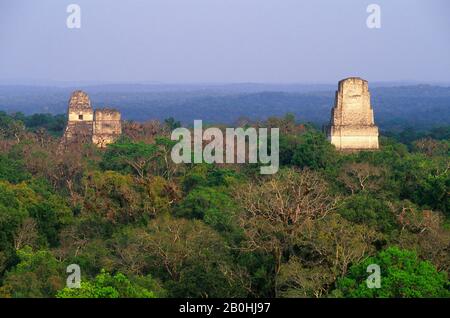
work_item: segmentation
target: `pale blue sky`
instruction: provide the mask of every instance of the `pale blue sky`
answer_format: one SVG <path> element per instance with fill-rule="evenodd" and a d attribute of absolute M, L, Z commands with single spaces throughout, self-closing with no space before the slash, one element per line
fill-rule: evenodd
<path fill-rule="evenodd" d="M 203 82 L 335 83 L 339 79 L 350 76 L 361 76 L 371 81 L 393 81 L 450 82 L 450 0 L 312 0 L 308 1 L 294 0 L 72 0 L 0 0 L 0 80 L 89 81 L 188 83 Z M 82 11 L 82 29 L 72 30 L 66 28 L 66 6 L 71 3 L 80 4 Z M 382 11 L 382 29 L 368 29 L 366 6 L 372 3 L 380 4 Z"/>

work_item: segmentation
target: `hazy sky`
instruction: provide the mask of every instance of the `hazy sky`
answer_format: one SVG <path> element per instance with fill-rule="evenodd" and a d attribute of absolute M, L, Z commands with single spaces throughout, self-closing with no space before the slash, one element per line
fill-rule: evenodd
<path fill-rule="evenodd" d="M 0 78 L 2 82 L 15 80 L 74 81 L 109 81 L 128 82 L 151 81 L 169 83 L 218 82 L 291 82 L 332 83 L 349 76 L 360 76 L 372 81 L 387 81 L 410 80 L 425 82 L 450 82 L 450 1 L 445 0 L 243 0 L 102 0 L 0 0 Z M 67 6 L 73 2 L 81 6 L 81 29 L 66 28 Z M 370 29 L 366 26 L 367 6 L 372 3 L 381 5 L 381 29 Z"/>

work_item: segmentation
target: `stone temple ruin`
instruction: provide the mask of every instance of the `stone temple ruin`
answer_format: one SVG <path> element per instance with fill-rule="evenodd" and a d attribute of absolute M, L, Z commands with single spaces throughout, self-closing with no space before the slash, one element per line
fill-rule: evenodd
<path fill-rule="evenodd" d="M 379 135 L 378 128 L 375 124 L 373 110 L 371 104 L 367 81 L 356 77 L 340 80 L 336 94 L 334 107 L 332 108 L 330 124 L 326 128 L 328 140 L 339 150 L 374 150 L 379 149 L 378 139 Z M 108 108 L 93 110 L 89 97 L 85 92 L 78 90 L 73 93 L 69 101 L 67 126 L 63 136 L 62 145 L 66 145 L 74 142 L 79 143 L 91 142 L 101 148 L 115 141 L 122 132 L 121 121 L 121 114 L 116 110 Z"/>
<path fill-rule="evenodd" d="M 99 147 L 103 149 L 106 145 L 115 141 L 122 132 L 121 121 L 121 114 L 116 110 L 108 108 L 93 110 L 89 96 L 84 91 L 77 91 L 73 92 L 69 101 L 68 112 L 68 122 L 64 134 L 62 142 L 65 145 L 72 143 L 81 143 L 92 142 Z"/>
<path fill-rule="evenodd" d="M 368 89 L 368 82 L 360 78 L 352 77 L 343 80 L 339 82 L 338 88 L 335 99 L 335 104 L 331 112 L 331 118 L 330 123 L 326 130 L 329 141 L 339 150 L 374 150 L 379 148 L 378 136 L 379 136 L 378 128 L 375 124 L 373 111 L 370 100 L 370 93 Z"/>

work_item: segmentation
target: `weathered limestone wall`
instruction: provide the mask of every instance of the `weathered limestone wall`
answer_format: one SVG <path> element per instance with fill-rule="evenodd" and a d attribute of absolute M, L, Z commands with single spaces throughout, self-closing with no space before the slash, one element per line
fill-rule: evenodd
<path fill-rule="evenodd" d="M 363 127 L 359 129 L 355 128 L 355 129 L 344 128 L 340 127 L 341 128 L 331 128 L 331 133 L 328 137 L 329 141 L 334 145 L 340 150 L 354 150 L 375 149 L 379 149 L 378 136 L 378 131 L 375 127 L 371 128 Z"/>
<path fill-rule="evenodd" d="M 338 90 L 336 93 L 335 104 L 331 112 L 331 120 L 327 130 L 328 140 L 340 150 L 354 150 L 375 149 L 379 149 L 378 136 L 379 135 L 378 128 L 374 122 L 374 116 L 370 101 L 370 94 L 368 88 L 368 82 L 359 78 L 352 77 L 339 82 Z"/>
<path fill-rule="evenodd" d="M 111 109 L 100 109 L 95 111 L 94 121 L 93 136 L 92 142 L 102 148 L 111 143 L 115 141 L 122 132 L 121 123 L 121 115 L 118 111 Z"/>
<path fill-rule="evenodd" d="M 121 123 L 121 114 L 117 110 L 111 109 L 99 109 L 94 112 L 89 97 L 85 92 L 79 91 L 75 91 L 72 95 L 69 101 L 68 112 L 68 123 L 62 140 L 62 144 L 92 142 L 99 147 L 104 147 L 108 144 L 114 142 L 122 132 Z"/>
<path fill-rule="evenodd" d="M 82 91 L 75 91 L 72 95 L 69 101 L 68 114 L 68 118 L 69 122 L 82 121 L 93 121 L 93 110 L 91 106 L 91 102 L 88 95 Z M 82 118 L 79 117 L 82 116 Z"/>
<path fill-rule="evenodd" d="M 84 142 L 92 138 L 93 128 L 93 111 L 89 97 L 87 94 L 81 91 L 75 91 L 71 96 L 69 101 L 68 112 L 68 123 L 64 135 L 63 140 L 65 143 L 76 142 Z"/>

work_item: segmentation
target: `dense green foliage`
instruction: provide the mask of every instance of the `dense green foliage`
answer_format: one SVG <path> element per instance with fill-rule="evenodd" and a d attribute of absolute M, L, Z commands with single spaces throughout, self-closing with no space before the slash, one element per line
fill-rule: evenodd
<path fill-rule="evenodd" d="M 115 274 L 114 276 L 104 271 L 95 277 L 93 281 L 82 282 L 80 288 L 70 288 L 66 287 L 58 292 L 56 296 L 58 298 L 155 298 L 155 293 L 141 286 L 133 284 L 126 276 L 120 273 Z"/>
<path fill-rule="evenodd" d="M 0 113 L 0 297 L 144 297 L 449 297 L 448 272 L 450 268 L 450 201 L 449 141 L 448 128 L 403 134 L 396 132 L 382 137 L 380 151 L 349 153 L 338 153 L 322 133 L 309 124 L 298 124 L 292 115 L 244 125 L 280 128 L 280 171 L 274 175 L 260 175 L 258 165 L 226 164 L 174 164 L 170 157 L 171 148 L 170 131 L 181 124 L 172 117 L 164 122 L 125 122 L 122 137 L 105 149 L 97 149 L 92 144 L 73 145 L 61 152 L 57 133 L 61 117 Z M 81 269 L 81 289 L 66 288 L 66 267 L 77 263 Z M 371 263 L 381 266 L 381 289 L 369 289 L 365 283 L 369 274 L 366 269 Z"/>
<path fill-rule="evenodd" d="M 412 297 L 450 297 L 450 292 L 448 288 L 448 281 L 447 276 L 443 273 L 438 273 L 432 264 L 427 261 L 422 261 L 418 259 L 416 253 L 405 250 L 401 250 L 395 247 L 391 247 L 384 251 L 380 252 L 377 256 L 369 258 L 362 262 L 351 267 L 346 277 L 338 280 L 336 293 L 346 297 L 393 297 L 397 298 Z M 366 283 L 367 273 L 366 269 L 371 264 L 376 264 L 380 266 L 383 278 L 381 287 L 368 289 Z"/>

